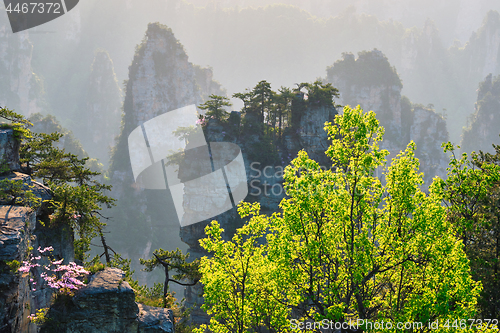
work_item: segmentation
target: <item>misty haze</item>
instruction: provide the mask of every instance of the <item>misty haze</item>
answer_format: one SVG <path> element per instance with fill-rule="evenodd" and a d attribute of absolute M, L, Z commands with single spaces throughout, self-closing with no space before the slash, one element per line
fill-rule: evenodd
<path fill-rule="evenodd" d="M 0 332 L 322 332 L 382 332 L 410 330 L 416 331 L 497 330 L 500 313 L 500 140 L 500 1 L 488 0 L 351 0 L 148 0 L 85 0 L 71 2 L 71 9 L 49 22 L 13 34 L 7 13 L 16 7 L 3 7 L 0 16 L 0 156 L 0 208 L 4 217 L 0 225 Z M 167 112 L 178 112 L 178 119 L 164 117 Z"/>

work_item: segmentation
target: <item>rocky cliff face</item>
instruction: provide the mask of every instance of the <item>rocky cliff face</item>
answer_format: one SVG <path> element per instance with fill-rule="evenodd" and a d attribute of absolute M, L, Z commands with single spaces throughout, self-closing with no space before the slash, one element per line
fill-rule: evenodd
<path fill-rule="evenodd" d="M 475 78 L 479 79 L 484 77 L 490 73 L 496 75 L 500 73 L 500 14 L 496 11 L 490 11 L 484 19 L 483 24 L 479 30 L 473 33 L 469 41 L 465 46 L 463 52 L 464 62 L 468 63 L 468 67 L 470 78 Z"/>
<path fill-rule="evenodd" d="M 426 108 L 422 106 L 414 106 L 411 114 L 410 137 L 416 144 L 417 148 L 415 156 L 419 158 L 421 169 L 424 173 L 424 180 L 428 185 L 437 174 L 442 178 L 446 178 L 448 164 L 449 160 L 446 157 L 440 143 L 449 141 L 446 126 L 446 121 L 439 115 L 434 112 L 434 110 Z"/>
<path fill-rule="evenodd" d="M 35 113 L 28 118 L 33 125 L 30 129 L 33 133 L 44 133 L 48 134 L 56 132 L 63 134 L 59 141 L 54 144 L 57 148 L 63 149 L 67 152 L 77 155 L 81 158 L 88 157 L 88 154 L 84 151 L 83 147 L 78 139 L 76 139 L 72 132 L 62 127 L 59 122 L 55 117 L 51 115 L 45 116 L 39 113 Z"/>
<path fill-rule="evenodd" d="M 2 195 L 0 199 L 0 332 L 5 333 L 57 332 L 74 333 L 104 332 L 137 333 L 174 333 L 174 313 L 169 309 L 149 307 L 135 302 L 135 292 L 125 280 L 125 272 L 115 268 L 108 268 L 91 276 L 87 286 L 77 291 L 74 297 L 60 296 L 54 301 L 54 291 L 40 275 L 46 272 L 41 268 L 48 263 L 48 259 L 42 256 L 36 259 L 39 266 L 32 266 L 31 271 L 34 280 L 29 281 L 30 275 L 17 271 L 23 261 L 27 261 L 47 247 L 52 247 L 51 256 L 55 260 L 62 260 L 63 265 L 74 261 L 74 241 L 73 230 L 67 225 L 47 227 L 46 222 L 52 212 L 44 201 L 52 198 L 50 189 L 34 181 L 27 175 L 14 171 L 19 168 L 19 143 L 13 136 L 13 129 L 1 129 L 0 134 L 0 163 L 9 167 L 9 171 L 4 171 L 0 178 Z M 20 181 L 23 185 L 22 192 L 30 191 L 43 202 L 37 209 L 13 204 L 4 185 L 4 181 Z M 37 312 L 40 308 L 49 308 L 47 315 L 48 320 L 39 328 L 29 320 L 28 316 Z"/>
<path fill-rule="evenodd" d="M 439 86 L 449 86 L 456 92 L 445 98 L 450 101 L 446 107 L 453 116 L 448 118 L 448 124 L 450 131 L 454 133 L 452 136 L 456 143 L 461 141 L 462 127 L 471 125 L 465 122 L 472 112 L 477 98 L 476 92 L 478 84 L 490 73 L 494 76 L 500 74 L 500 14 L 496 11 L 489 11 L 483 21 L 479 29 L 472 33 L 467 43 L 463 47 L 459 42 L 452 46 L 448 51 L 449 56 L 441 62 L 445 64 L 449 61 L 453 69 L 452 75 L 449 75 L 449 79 Z"/>
<path fill-rule="evenodd" d="M 27 259 L 31 250 L 40 247 L 44 248 L 50 246 L 54 248 L 53 254 L 56 259 L 63 259 L 67 263 L 74 260 L 73 237 L 72 230 L 66 226 L 48 229 L 39 222 L 47 219 L 48 212 L 44 203 L 36 211 L 28 207 L 13 205 L 9 198 L 3 198 L 0 203 L 0 332 L 37 332 L 36 327 L 28 319 L 28 315 L 35 313 L 35 310 L 50 305 L 52 293 L 49 288 L 36 290 L 29 287 L 28 278 L 16 271 L 20 263 Z M 13 130 L 0 130 L 0 158 L 10 166 L 10 170 L 3 175 L 0 180 L 21 181 L 23 185 L 22 191 L 32 191 L 34 195 L 43 200 L 51 199 L 50 190 L 41 184 L 34 181 L 28 176 L 15 171 L 19 166 L 18 145 L 12 135 Z M 39 287 L 45 282 L 39 276 L 35 281 Z"/>
<path fill-rule="evenodd" d="M 193 104 L 199 105 L 203 101 L 203 97 L 213 93 L 222 95 L 226 93 L 220 89 L 220 85 L 213 81 L 211 70 L 198 67 L 189 62 L 186 52 L 169 28 L 156 23 L 149 25 L 143 41 L 137 46 L 135 55 L 129 70 L 129 78 L 127 82 L 123 110 L 122 128 L 111 159 L 110 176 L 113 186 L 112 196 L 118 200 L 117 207 L 108 214 L 114 217 L 108 224 L 114 240 L 110 246 L 127 257 L 134 259 L 132 264 L 137 266 L 138 258 L 150 257 L 152 250 L 162 247 L 172 246 L 178 235 L 171 235 L 171 230 L 179 227 L 176 214 L 169 200 L 170 192 L 165 190 L 145 190 L 136 184 L 133 177 L 128 145 L 128 138 L 131 132 L 143 123 L 167 112 Z M 134 266 L 140 281 L 145 282 L 148 277 L 139 271 L 141 267 Z M 162 176 L 158 181 L 165 183 Z"/>
<path fill-rule="evenodd" d="M 9 109 L 14 109 L 17 113 L 28 115 L 41 111 L 40 101 L 42 93 L 42 85 L 40 80 L 33 71 L 31 62 L 33 46 L 29 40 L 27 31 L 13 34 L 6 15 L 2 15 L 0 19 L 0 105 L 9 105 Z"/>
<path fill-rule="evenodd" d="M 461 146 L 463 151 L 468 153 L 475 151 L 481 150 L 485 152 L 494 153 L 493 144 L 500 144 L 499 133 L 500 135 L 500 76 L 493 77 L 490 73 L 484 81 L 480 83 L 478 91 L 477 100 L 474 114 L 469 118 L 467 126 L 463 130 Z"/>
<path fill-rule="evenodd" d="M 375 49 L 370 52 L 360 52 L 359 56 L 356 60 L 353 54 L 348 53 L 344 54 L 342 60 L 338 61 L 332 66 L 327 69 L 327 80 L 335 87 L 339 89 L 340 95 L 339 103 L 342 105 L 349 105 L 352 107 L 359 105 L 365 110 L 371 110 L 375 111 L 381 124 L 386 129 L 386 133 L 384 137 L 385 149 L 392 147 L 399 148 L 400 144 L 401 130 L 401 94 L 402 84 L 396 71 L 389 63 L 387 59 L 382 52 Z"/>
<path fill-rule="evenodd" d="M 114 70 L 113 64 L 107 52 L 103 51 L 97 51 L 92 66 L 89 81 L 85 108 L 81 113 L 81 119 L 85 122 L 85 126 L 80 126 L 77 135 L 85 145 L 85 149 L 91 158 L 96 158 L 107 168 L 109 164 L 110 154 L 111 149 L 114 144 L 115 137 L 119 134 L 122 102 L 121 90 L 118 85 Z"/>
<path fill-rule="evenodd" d="M 28 278 L 19 276 L 15 271 L 17 266 L 10 267 L 14 261 L 21 262 L 24 258 L 30 244 L 29 234 L 30 236 L 36 224 L 36 216 L 29 208 L 1 206 L 0 209 L 0 217 L 2 220 L 0 226 L 2 233 L 0 240 L 0 297 L 1 301 L 0 310 L 0 332 L 36 332 L 36 327 L 29 322 L 28 315 L 31 314 L 30 308 L 35 306 L 32 298 L 33 294 L 28 285 Z"/>
<path fill-rule="evenodd" d="M 401 97 L 401 90 L 403 86 L 395 69 L 391 67 L 386 57 L 378 49 L 370 52 L 361 52 L 356 60 L 352 54 L 344 54 L 343 58 L 327 69 L 327 80 L 339 89 L 341 95 L 340 104 L 353 107 L 360 105 L 364 111 L 373 110 L 385 130 L 384 139 L 380 146 L 391 153 L 389 158 L 395 157 L 412 139 L 417 145 L 416 155 L 421 158 L 421 170 L 425 173 L 425 181 L 430 181 L 436 175 L 445 177 L 448 160 L 440 147 L 441 143 L 448 140 L 448 134 L 445 120 L 431 109 L 420 106 L 413 106 L 409 100 Z"/>
<path fill-rule="evenodd" d="M 116 268 L 108 268 L 93 275 L 87 286 L 79 290 L 71 300 L 65 303 L 57 302 L 51 308 L 48 314 L 51 320 L 41 327 L 40 333 L 99 333 L 103 332 L 130 333 L 174 333 L 174 319 L 173 312 L 168 309 L 151 307 L 136 303 L 134 291 L 126 281 L 124 272 Z"/>

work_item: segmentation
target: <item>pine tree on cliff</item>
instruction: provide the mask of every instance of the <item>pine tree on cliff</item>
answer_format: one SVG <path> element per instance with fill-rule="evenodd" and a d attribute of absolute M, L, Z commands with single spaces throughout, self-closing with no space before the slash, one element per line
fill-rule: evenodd
<path fill-rule="evenodd" d="M 200 260 L 197 259 L 189 263 L 187 261 L 189 254 L 183 254 L 178 248 L 174 251 L 166 251 L 162 249 L 154 250 L 152 258 L 147 260 L 141 258 L 140 263 L 145 266 L 144 271 L 151 272 L 157 267 L 163 267 L 165 272 L 165 278 L 163 292 L 163 298 L 164 306 L 166 306 L 166 298 L 169 292 L 169 284 L 170 282 L 178 284 L 182 286 L 193 286 L 200 280 L 200 274 L 198 269 Z M 171 277 L 171 272 L 176 271 L 176 274 Z M 190 280 L 190 282 L 180 282 L 185 279 Z"/>
<path fill-rule="evenodd" d="M 32 124 L 21 115 L 17 114 L 3 107 L 0 111 L 0 117 L 12 122 L 6 126 L 13 128 L 21 143 L 19 155 L 21 166 L 21 171 L 34 178 L 38 179 L 51 189 L 53 198 L 46 203 L 54 211 L 47 226 L 62 225 L 69 225 L 79 238 L 75 240 L 75 258 L 84 262 L 86 254 L 90 249 L 90 243 L 93 238 L 100 235 L 105 225 L 101 220 L 102 216 L 101 209 L 105 207 L 110 208 L 114 203 L 114 199 L 103 194 L 107 191 L 111 190 L 111 186 L 103 184 L 95 178 L 101 174 L 89 169 L 87 165 L 88 158 L 81 158 L 54 146 L 63 135 L 57 132 L 49 134 L 41 133 L 32 133 L 29 128 Z"/>
<path fill-rule="evenodd" d="M 252 92 L 253 96 L 253 100 L 256 106 L 259 111 L 259 121 L 263 124 L 265 120 L 265 116 L 266 112 L 268 112 L 272 95 L 273 95 L 270 84 L 266 80 L 262 80 L 253 88 Z"/>
<path fill-rule="evenodd" d="M 199 106 L 198 108 L 203 110 L 207 110 L 205 115 L 213 118 L 219 121 L 224 121 L 228 118 L 229 114 L 224 108 L 225 106 L 229 106 L 233 105 L 229 102 L 229 98 L 212 94 L 208 97 L 211 99 L 207 101 Z"/>

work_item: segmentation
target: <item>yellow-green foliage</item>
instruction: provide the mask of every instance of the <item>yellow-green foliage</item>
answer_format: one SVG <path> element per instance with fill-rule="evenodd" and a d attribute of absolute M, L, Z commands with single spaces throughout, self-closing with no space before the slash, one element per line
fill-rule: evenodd
<path fill-rule="evenodd" d="M 16 273 L 18 270 L 20 266 L 20 262 L 16 260 L 11 260 L 13 261 L 9 261 L 5 262 L 5 263 L 9 268 L 12 273 Z"/>
<path fill-rule="evenodd" d="M 98 263 L 93 263 L 93 264 L 85 268 L 87 270 L 92 274 L 94 274 L 105 269 L 106 266 L 100 262 L 96 262 Z"/>
<path fill-rule="evenodd" d="M 36 196 L 31 190 L 25 190 L 23 189 L 25 185 L 21 179 L 17 180 L 12 180 L 7 178 L 0 181 L 0 200 L 8 202 L 13 205 L 26 205 L 36 209 L 41 205 L 41 199 Z M 32 185 L 28 188 L 33 188 L 34 186 Z"/>
<path fill-rule="evenodd" d="M 35 314 L 30 315 L 29 318 L 31 321 L 37 325 L 42 325 L 48 321 L 47 314 L 49 310 L 48 306 L 47 308 L 42 308 L 37 310 Z"/>
<path fill-rule="evenodd" d="M 384 131 L 373 113 L 345 107 L 343 115 L 335 117 L 336 124 L 327 123 L 325 128 L 332 142 L 326 153 L 332 160 L 335 169 L 324 170 L 302 150 L 285 170 L 284 185 L 288 197 L 280 203 L 281 212 L 269 216 L 261 215 L 259 204 L 242 203 L 239 207 L 240 217 L 250 219 L 229 241 L 223 240 L 223 230 L 215 220 L 205 229 L 207 237 L 199 242 L 212 256 L 202 258 L 201 269 L 205 302 L 203 307 L 212 317 L 209 327 L 202 326 L 197 332 L 201 333 L 206 328 L 213 332 L 244 332 L 265 329 L 282 332 L 301 331 L 290 326 L 290 319 L 341 322 L 360 319 L 389 323 L 444 321 L 448 319 L 475 318 L 477 298 L 482 285 L 471 278 L 469 263 L 455 229 L 446 217 L 446 209 L 442 204 L 444 194 L 439 180 L 430 185 L 428 194 L 420 190 L 423 183 L 418 160 L 414 155 L 415 146 L 413 142 L 386 167 L 387 151 L 378 147 Z M 385 186 L 375 174 L 376 168 L 384 168 Z M 391 332 L 386 326 L 380 330 L 361 326 L 366 331 Z"/>

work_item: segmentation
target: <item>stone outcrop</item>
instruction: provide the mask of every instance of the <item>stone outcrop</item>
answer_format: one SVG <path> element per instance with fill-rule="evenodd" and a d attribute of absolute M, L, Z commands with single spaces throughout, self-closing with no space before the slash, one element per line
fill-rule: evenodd
<path fill-rule="evenodd" d="M 59 296 L 54 304 L 53 289 L 48 287 L 41 275 L 43 265 L 48 264 L 48 258 L 42 257 L 36 262 L 42 266 L 32 268 L 33 280 L 29 281 L 30 275 L 18 271 L 19 266 L 32 255 L 36 255 L 39 248 L 53 247 L 50 255 L 56 260 L 62 259 L 64 264 L 74 261 L 74 240 L 73 231 L 68 225 L 48 226 L 43 221 L 48 221 L 51 212 L 46 203 L 42 203 L 37 209 L 33 209 L 14 199 L 26 197 L 26 191 L 31 191 L 40 201 L 52 199 L 51 190 L 45 186 L 32 180 L 30 176 L 11 170 L 3 170 L 0 206 L 0 333 L 32 333 L 39 332 L 39 328 L 29 320 L 28 316 L 43 308 L 50 308 L 47 321 L 41 328 L 41 332 L 86 332 L 149 333 L 174 332 L 174 320 L 172 310 L 149 307 L 135 304 L 135 292 L 125 280 L 125 272 L 115 268 L 108 268 L 94 275 L 86 287 L 78 291 L 74 297 Z M 5 166 L 19 167 L 18 141 L 13 137 L 12 129 L 2 129 L 0 133 L 0 157 L 9 162 Z M 13 193 L 3 181 L 18 182 L 23 185 Z"/>
<path fill-rule="evenodd" d="M 32 297 L 32 293 L 28 285 L 28 277 L 20 276 L 16 271 L 18 265 L 12 265 L 16 262 L 21 262 L 30 245 L 30 236 L 36 225 L 36 216 L 32 210 L 26 207 L 4 206 L 0 206 L 0 332 L 12 333 L 17 332 L 36 332 L 35 326 L 29 322 L 28 316 L 31 312 L 30 309 L 34 304 Z"/>
<path fill-rule="evenodd" d="M 49 321 L 42 327 L 41 332 L 54 333 L 99 333 L 103 332 L 112 333 L 174 333 L 174 319 L 172 311 L 167 309 L 151 307 L 136 303 L 134 291 L 125 280 L 125 273 L 118 268 L 106 268 L 105 270 L 97 272 L 91 279 L 87 286 L 81 289 L 67 302 L 56 301 L 49 311 Z"/>
<path fill-rule="evenodd" d="M 12 129 L 2 129 L 0 133 L 0 152 L 2 152 L 2 158 L 10 169 L 3 171 L 4 175 L 0 177 L 0 181 L 20 182 L 23 186 L 17 191 L 11 192 L 6 184 L 0 189 L 3 193 L 0 203 L 0 332 L 10 333 L 27 332 L 37 332 L 36 326 L 29 321 L 28 316 L 38 309 L 49 306 L 52 296 L 51 288 L 42 289 L 31 288 L 28 282 L 29 277 L 18 272 L 19 265 L 27 259 L 31 249 L 44 248 L 50 246 L 54 248 L 52 254 L 55 258 L 62 259 L 67 263 L 74 260 L 73 231 L 67 226 L 60 226 L 48 228 L 40 223 L 40 219 L 47 219 L 48 209 L 47 204 L 42 201 L 53 198 L 50 189 L 32 179 L 27 175 L 14 171 L 19 169 L 19 142 L 14 138 Z M 27 191 L 31 191 L 42 203 L 36 210 L 20 205 L 25 203 L 16 201 L 15 197 L 24 198 Z M 41 287 L 45 281 L 38 275 L 34 282 Z"/>
<path fill-rule="evenodd" d="M 107 169 L 109 162 L 111 149 L 114 144 L 115 137 L 119 134 L 122 102 L 121 90 L 118 85 L 114 70 L 113 63 L 106 51 L 98 51 L 95 55 L 91 70 L 89 81 L 85 108 L 81 113 L 82 120 L 86 122 L 85 126 L 81 126 L 80 130 L 77 135 L 85 145 L 85 149 L 91 158 L 97 158 Z"/>
<path fill-rule="evenodd" d="M 19 151 L 20 141 L 14 139 L 14 130 L 7 128 L 3 129 L 0 129 L 0 163 L 6 166 L 8 170 L 19 170 L 20 167 L 19 162 Z"/>
<path fill-rule="evenodd" d="M 490 73 L 479 86 L 475 111 L 468 120 L 467 127 L 463 129 L 461 145 L 462 151 L 469 153 L 481 150 L 485 152 L 494 153 L 493 144 L 500 144 L 500 76 L 493 77 Z"/>
<path fill-rule="evenodd" d="M 420 169 L 424 173 L 427 186 L 435 175 L 445 178 L 448 159 L 442 151 L 441 143 L 448 141 L 448 135 L 445 119 L 431 109 L 418 105 L 413 105 L 405 98 L 401 97 L 401 90 L 403 86 L 395 69 L 391 67 L 386 57 L 378 49 L 370 52 L 361 52 L 356 60 L 352 54 L 344 54 L 343 58 L 327 69 L 327 80 L 340 90 L 340 104 L 353 107 L 360 105 L 363 110 L 367 111 L 371 110 L 375 112 L 380 123 L 386 130 L 380 147 L 390 152 L 388 159 L 394 158 L 412 140 L 417 144 L 416 156 L 420 158 Z"/>
<path fill-rule="evenodd" d="M 138 333 L 159 333 L 163 332 L 165 333 L 174 332 L 174 318 L 172 310 L 168 309 L 160 308 L 153 307 L 141 304 L 137 304 L 139 309 L 139 314 L 138 318 L 139 322 L 139 326 Z"/>
<path fill-rule="evenodd" d="M 41 81 L 33 71 L 32 66 L 32 54 L 33 46 L 29 39 L 26 31 L 13 34 L 6 14 L 0 17 L 0 106 L 8 105 L 10 109 L 14 109 L 18 113 L 25 115 L 29 115 L 41 111 L 40 101 L 43 89 Z"/>
<path fill-rule="evenodd" d="M 141 282 L 145 283 L 151 275 L 142 272 L 137 259 L 149 257 L 154 249 L 164 247 L 171 231 L 168 227 L 168 221 L 177 226 L 177 219 L 168 202 L 169 190 L 144 190 L 135 183 L 130 162 L 128 147 L 128 137 L 133 130 L 147 121 L 167 112 L 192 104 L 201 105 L 204 96 L 211 94 L 225 95 L 219 84 L 212 80 L 212 70 L 198 67 L 189 62 L 188 57 L 182 45 L 175 37 L 172 30 L 160 24 L 149 24 L 144 40 L 137 46 L 135 56 L 129 68 L 129 78 L 126 85 L 123 109 L 122 129 L 112 155 L 110 169 L 110 176 L 113 187 L 111 195 L 118 200 L 117 205 L 109 214 L 114 219 L 108 222 L 108 229 L 113 235 L 112 247 L 126 257 L 133 259 L 132 266 Z"/>
<path fill-rule="evenodd" d="M 311 106 L 306 108 L 305 112 L 301 115 L 298 127 L 294 134 L 292 128 L 284 134 L 285 149 L 288 156 L 295 156 L 299 150 L 304 149 L 308 154 L 310 158 L 316 161 L 325 167 L 331 163 L 325 153 L 329 146 L 329 142 L 327 133 L 324 129 L 325 122 L 333 122 L 334 118 L 338 113 L 334 107 L 318 106 Z M 282 159 L 282 168 L 287 165 L 283 163 L 287 159 Z"/>

